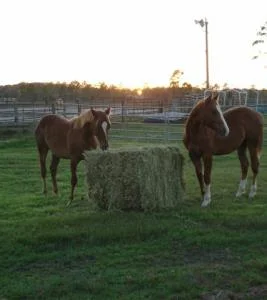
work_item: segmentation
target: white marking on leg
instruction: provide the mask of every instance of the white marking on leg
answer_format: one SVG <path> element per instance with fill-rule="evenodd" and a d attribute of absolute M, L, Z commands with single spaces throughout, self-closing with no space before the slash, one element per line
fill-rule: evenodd
<path fill-rule="evenodd" d="M 206 185 L 205 186 L 205 193 L 203 199 L 203 203 L 202 201 L 201 207 L 206 207 L 210 204 L 211 200 L 210 184 Z"/>
<path fill-rule="evenodd" d="M 244 179 L 240 181 L 237 193 L 236 192 L 236 197 L 239 197 L 246 192 L 246 187 L 247 179 Z"/>
<path fill-rule="evenodd" d="M 102 124 L 102 127 L 106 137 L 107 137 L 107 125 L 108 125 L 106 121 L 105 120 Z"/>
<path fill-rule="evenodd" d="M 222 121 L 224 125 L 225 131 L 225 136 L 228 136 L 229 132 L 230 131 L 228 126 L 226 122 L 222 112 L 219 104 L 216 105 L 217 110 L 219 113 Z"/>
<path fill-rule="evenodd" d="M 249 198 L 253 198 L 256 194 L 257 190 L 257 186 L 256 181 L 255 183 L 251 185 L 250 193 L 249 194 Z"/>

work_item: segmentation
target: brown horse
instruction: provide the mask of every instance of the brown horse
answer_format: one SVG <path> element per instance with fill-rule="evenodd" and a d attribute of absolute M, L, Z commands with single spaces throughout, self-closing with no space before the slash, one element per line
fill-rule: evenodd
<path fill-rule="evenodd" d="M 211 181 L 212 155 L 221 155 L 228 154 L 236 150 L 240 161 L 241 169 L 241 179 L 236 196 L 238 197 L 245 193 L 249 163 L 246 153 L 247 148 L 249 150 L 253 177 L 249 197 L 252 198 L 255 196 L 257 188 L 256 182 L 259 166 L 259 161 L 263 138 L 263 118 L 261 114 L 247 107 L 240 107 L 232 108 L 222 113 L 218 101 L 218 96 L 211 96 L 198 102 L 192 110 L 185 125 L 185 130 L 183 142 L 189 153 L 189 155 L 194 165 L 196 174 L 200 185 L 201 193 L 203 198 L 202 207 L 206 207 L 211 201 L 210 185 Z M 203 162 L 204 170 L 202 167 Z"/>
<path fill-rule="evenodd" d="M 52 158 L 50 168 L 54 193 L 57 194 L 58 191 L 56 177 L 57 169 L 60 159 L 61 158 L 70 159 L 71 175 L 71 191 L 69 205 L 73 199 L 74 191 L 77 181 L 76 171 L 78 163 L 83 159 L 83 152 L 86 150 L 96 149 L 99 145 L 102 150 L 106 150 L 108 147 L 108 131 L 110 128 L 110 121 L 109 117 L 110 113 L 110 108 L 108 108 L 104 111 L 97 111 L 93 109 L 86 110 L 77 117 L 71 119 L 67 119 L 61 116 L 52 114 L 44 116 L 40 121 L 35 130 L 35 136 L 39 155 L 41 174 L 43 181 L 43 193 L 47 194 L 46 179 L 46 159 L 49 149 L 52 153 Z"/>

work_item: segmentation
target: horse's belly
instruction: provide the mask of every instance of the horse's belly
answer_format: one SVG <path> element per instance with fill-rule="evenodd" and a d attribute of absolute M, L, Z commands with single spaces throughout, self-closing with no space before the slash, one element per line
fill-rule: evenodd
<path fill-rule="evenodd" d="M 213 154 L 216 155 L 224 155 L 229 154 L 233 152 L 239 148 L 243 141 L 243 138 L 242 140 L 238 140 L 232 141 L 225 140 L 224 142 L 218 143 L 213 147 Z"/>
<path fill-rule="evenodd" d="M 66 158 L 66 159 L 70 158 L 69 152 L 66 143 L 58 142 L 60 141 L 52 140 L 54 141 L 50 141 L 47 143 L 52 153 L 56 156 L 60 158 Z"/>
<path fill-rule="evenodd" d="M 213 155 L 219 155 L 217 156 L 222 155 L 226 155 L 231 153 L 235 151 L 237 149 L 230 149 L 232 150 L 226 149 L 228 150 L 224 149 L 226 150 L 221 149 L 219 150 L 216 151 L 216 149 L 213 153 Z"/>

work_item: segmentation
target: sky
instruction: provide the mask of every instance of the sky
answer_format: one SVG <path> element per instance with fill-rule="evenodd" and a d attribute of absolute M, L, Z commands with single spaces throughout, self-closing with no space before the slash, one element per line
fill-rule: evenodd
<path fill-rule="evenodd" d="M 194 20 L 206 19 L 208 23 L 209 72 L 210 84 L 227 85 L 234 88 L 248 88 L 253 85 L 257 88 L 267 88 L 267 57 L 251 60 L 260 48 L 252 47 L 252 43 L 257 37 L 257 33 L 262 25 L 267 21 L 267 0 L 261 0 L 152 0 L 0 0 L 0 20 L 1 36 L 0 59 L 0 85 L 11 84 L 22 82 L 69 82 L 75 80 L 95 84 L 102 82 L 111 85 L 133 88 L 141 88 L 145 86 L 168 86 L 173 71 L 177 69 L 183 72 L 181 83 L 188 82 L 195 86 L 205 86 L 206 77 L 205 31 L 199 24 L 195 24 Z M 261 46 L 267 47 L 267 42 Z"/>

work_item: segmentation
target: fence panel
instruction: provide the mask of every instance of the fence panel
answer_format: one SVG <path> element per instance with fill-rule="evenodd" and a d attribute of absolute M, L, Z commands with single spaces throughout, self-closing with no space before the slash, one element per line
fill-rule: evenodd
<path fill-rule="evenodd" d="M 81 103 L 77 102 L 67 103 L 63 102 L 46 105 L 43 103 L 29 103 L 12 102 L 6 103 L 0 102 L 0 127 L 4 128 L 9 126 L 16 127 L 32 125 L 37 123 L 44 115 L 52 113 L 62 115 L 68 118 L 72 118 L 82 112 L 82 110 L 92 107 L 103 110 L 112 104 L 112 114 L 111 118 L 112 124 L 112 129 L 109 136 L 113 139 L 134 140 L 153 142 L 163 142 L 181 140 L 183 133 L 183 125 L 185 121 L 194 104 L 202 97 L 196 95 L 192 98 L 174 99 L 169 103 L 165 101 L 153 101 L 150 98 L 149 101 L 132 99 L 122 99 L 119 101 L 108 101 L 98 102 L 94 100 L 94 106 L 90 101 Z M 254 109 L 263 112 L 267 112 L 267 104 L 263 101 L 259 102 L 254 99 L 246 102 Z M 223 110 L 230 107 L 228 102 L 226 103 L 224 98 L 220 96 L 220 100 Z"/>

